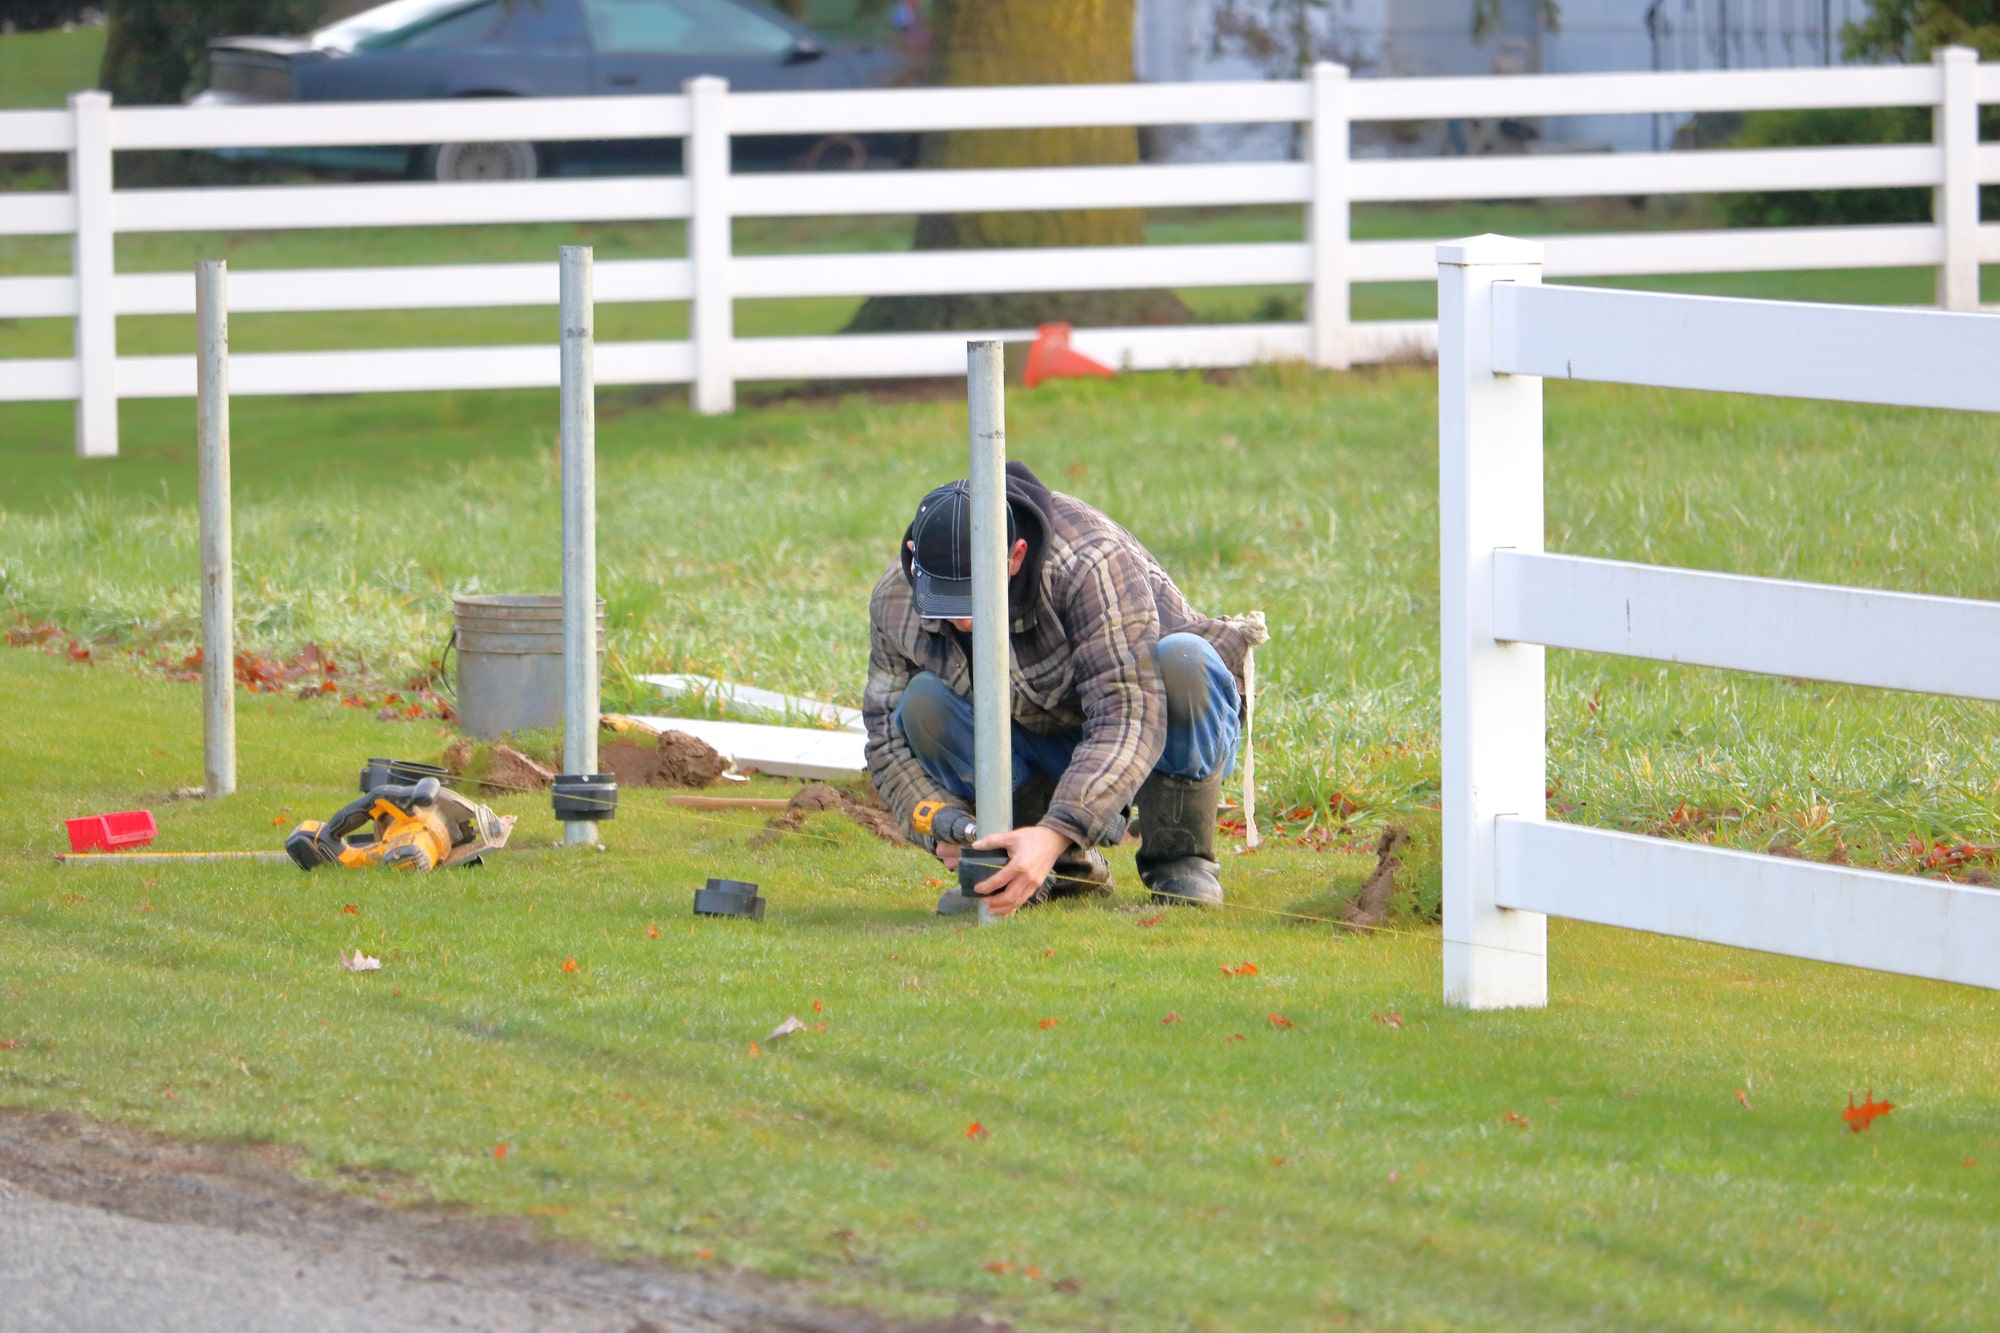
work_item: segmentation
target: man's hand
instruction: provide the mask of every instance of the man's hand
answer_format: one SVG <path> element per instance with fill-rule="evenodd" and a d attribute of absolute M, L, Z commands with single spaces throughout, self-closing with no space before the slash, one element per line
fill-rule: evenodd
<path fill-rule="evenodd" d="M 961 847 L 957 844 L 939 841 L 935 845 L 935 854 L 947 871 L 955 874 L 958 867 Z"/>
<path fill-rule="evenodd" d="M 1009 862 L 980 885 L 989 913 L 995 916 L 1009 916 L 1037 892 L 1050 873 L 1056 860 L 1072 844 L 1068 836 L 1047 827 L 1037 825 L 986 836 L 973 845 L 976 850 L 1006 850 Z"/>

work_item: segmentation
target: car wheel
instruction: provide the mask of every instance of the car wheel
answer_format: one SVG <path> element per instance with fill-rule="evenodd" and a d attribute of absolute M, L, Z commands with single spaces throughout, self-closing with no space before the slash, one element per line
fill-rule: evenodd
<path fill-rule="evenodd" d="M 418 164 L 418 176 L 446 183 L 534 179 L 539 174 L 540 164 L 535 145 L 524 142 L 481 142 L 442 145 L 425 150 Z"/>
<path fill-rule="evenodd" d="M 798 159 L 798 166 L 805 170 L 832 169 L 863 169 L 869 164 L 869 153 L 866 145 L 857 135 L 840 133 L 825 136 L 819 140 Z"/>

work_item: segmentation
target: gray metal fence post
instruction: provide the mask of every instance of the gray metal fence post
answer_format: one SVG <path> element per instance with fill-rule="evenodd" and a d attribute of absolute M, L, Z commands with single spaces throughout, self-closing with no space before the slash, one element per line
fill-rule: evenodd
<path fill-rule="evenodd" d="M 560 401 L 563 538 L 563 640 L 565 707 L 564 769 L 573 775 L 598 772 L 599 684 L 596 573 L 594 445 L 594 334 L 593 249 L 585 246 L 565 246 L 559 252 L 561 341 Z M 597 845 L 599 836 L 594 821 L 565 822 L 565 842 L 570 845 Z"/>
<path fill-rule="evenodd" d="M 983 837 L 1013 828 L 1011 732 L 1011 698 L 1006 521 L 1003 345 L 997 341 L 968 342 L 968 378 L 973 626 L 975 820 Z"/>
<path fill-rule="evenodd" d="M 199 531 L 200 537 L 203 717 L 204 725 L 204 797 L 212 800 L 232 794 L 237 785 L 233 665 L 233 598 L 227 298 L 227 267 L 224 261 L 201 261 L 196 267 Z"/>

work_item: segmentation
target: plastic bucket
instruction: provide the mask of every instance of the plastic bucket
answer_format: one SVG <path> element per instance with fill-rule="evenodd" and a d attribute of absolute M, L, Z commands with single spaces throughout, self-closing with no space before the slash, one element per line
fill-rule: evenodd
<path fill-rule="evenodd" d="M 454 627 L 457 658 L 457 707 L 461 729 L 478 738 L 492 741 L 507 732 L 533 728 L 556 728 L 562 724 L 564 711 L 562 600 L 559 595 L 501 595 L 454 596 Z M 601 662 L 604 649 L 604 600 L 597 600 L 597 647 Z"/>

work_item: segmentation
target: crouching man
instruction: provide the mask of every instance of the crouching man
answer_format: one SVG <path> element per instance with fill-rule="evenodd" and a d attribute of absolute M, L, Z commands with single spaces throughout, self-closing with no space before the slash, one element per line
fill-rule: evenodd
<path fill-rule="evenodd" d="M 1219 904 L 1223 897 L 1213 843 L 1222 783 L 1233 769 L 1241 726 L 1241 676 L 1245 654 L 1266 636 L 1257 622 L 1196 615 L 1155 558 L 1120 525 L 1080 500 L 1047 489 L 1023 463 L 1009 463 L 1007 473 L 1014 830 L 985 831 L 976 848 L 1006 850 L 1009 864 L 985 882 L 989 910 L 1002 916 L 1029 902 L 1111 891 L 1109 866 L 1097 848 L 1120 842 L 1137 805 L 1139 878 L 1161 903 Z M 916 833 L 912 813 L 926 800 L 969 806 L 974 793 L 971 621 L 970 495 L 962 480 L 925 495 L 892 564 L 872 593 L 870 666 L 863 707 L 871 781 L 908 832 L 955 872 L 960 848 Z"/>

